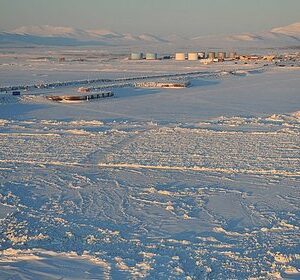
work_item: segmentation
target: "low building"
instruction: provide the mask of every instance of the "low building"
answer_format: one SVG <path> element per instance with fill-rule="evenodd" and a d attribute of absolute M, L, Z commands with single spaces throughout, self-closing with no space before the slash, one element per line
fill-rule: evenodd
<path fill-rule="evenodd" d="M 20 96 L 21 94 L 21 92 L 19 91 L 13 91 L 12 94 L 14 96 Z"/>
<path fill-rule="evenodd" d="M 46 96 L 47 99 L 52 101 L 61 102 L 75 102 L 86 101 L 103 98 L 114 96 L 113 92 L 98 92 L 100 93 L 83 94 L 77 95 L 79 94 L 65 95 L 59 95 L 55 96 L 51 95 L 52 96 Z"/>
<path fill-rule="evenodd" d="M 261 58 L 260 56 L 256 55 L 242 55 L 238 57 L 240 58 L 239 59 L 243 61 L 252 60 L 257 60 Z"/>
<path fill-rule="evenodd" d="M 272 61 L 277 57 L 274 55 L 265 55 L 267 56 L 263 56 L 263 60 Z"/>
<path fill-rule="evenodd" d="M 91 88 L 81 87 L 79 87 L 77 91 L 80 93 L 86 93 L 91 91 Z"/>
<path fill-rule="evenodd" d="M 205 59 L 201 59 L 200 62 L 204 64 L 211 64 L 212 63 L 214 59 L 206 58 Z"/>

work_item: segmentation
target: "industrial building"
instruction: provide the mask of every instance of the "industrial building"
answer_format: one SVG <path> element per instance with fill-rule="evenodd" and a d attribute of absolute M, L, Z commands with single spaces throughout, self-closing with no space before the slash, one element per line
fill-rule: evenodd
<path fill-rule="evenodd" d="M 77 92 L 82 93 L 86 93 L 91 91 L 91 88 L 83 87 L 79 87 L 77 91 Z"/>
<path fill-rule="evenodd" d="M 261 57 L 257 55 L 240 55 L 239 58 L 241 61 L 254 60 L 259 60 Z"/>
<path fill-rule="evenodd" d="M 99 93 L 81 94 L 65 95 L 61 95 L 53 96 L 53 95 L 45 97 L 49 100 L 59 102 L 70 102 L 87 101 L 95 99 L 110 97 L 114 95 L 112 92 L 103 92 Z"/>
<path fill-rule="evenodd" d="M 276 55 L 265 55 L 267 56 L 263 56 L 262 60 L 263 58 L 263 60 L 272 61 L 276 58 Z"/>

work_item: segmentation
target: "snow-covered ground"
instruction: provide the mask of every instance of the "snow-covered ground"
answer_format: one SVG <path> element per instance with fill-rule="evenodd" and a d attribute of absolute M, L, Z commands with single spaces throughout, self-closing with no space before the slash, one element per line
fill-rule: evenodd
<path fill-rule="evenodd" d="M 41 82 L 74 81 L 88 79 L 110 79 L 92 84 L 98 87 L 112 87 L 115 97 L 84 103 L 57 103 L 46 100 L 45 95 L 73 93 L 77 90 L 77 86 L 29 90 L 18 97 L 4 92 L 0 93 L 0 279 L 247 279 L 251 278 L 266 279 L 300 279 L 299 233 L 300 133 L 300 71 L 298 67 L 280 68 L 274 65 L 221 63 L 203 66 L 198 62 L 152 61 L 133 62 L 113 55 L 111 60 L 57 63 L 36 61 L 27 64 L 28 55 L 13 57 L 6 54 L 0 60 L 0 86 L 14 86 Z M 165 75 L 174 75 L 170 79 L 190 79 L 193 86 L 185 89 L 140 89 L 132 87 L 130 83 L 152 76 L 154 80 L 166 79 Z"/>

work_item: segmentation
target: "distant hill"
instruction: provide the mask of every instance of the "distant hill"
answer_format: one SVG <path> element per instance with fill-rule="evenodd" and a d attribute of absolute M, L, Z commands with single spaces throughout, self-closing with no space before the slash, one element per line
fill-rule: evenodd
<path fill-rule="evenodd" d="M 300 22 L 299 22 L 283 27 L 275 28 L 270 31 L 273 33 L 282 34 L 288 36 L 292 36 L 292 37 L 300 39 Z"/>
<path fill-rule="evenodd" d="M 300 43 L 300 23 L 295 23 L 284 27 L 274 28 L 270 31 L 250 34 L 249 33 L 237 35 L 230 36 L 226 39 L 230 40 L 245 41 L 250 41 L 266 43 L 277 44 L 296 43 Z"/>
<path fill-rule="evenodd" d="M 0 45 L 25 45 L 78 46 L 82 45 L 115 46 L 134 46 L 141 45 L 145 46 L 153 44 L 172 44 L 179 47 L 186 48 L 210 47 L 213 48 L 224 47 L 228 48 L 237 47 L 279 47 L 300 46 L 300 22 L 286 26 L 274 28 L 269 31 L 254 33 L 246 33 L 223 36 L 202 36 L 191 38 L 186 38 L 176 35 L 170 35 L 163 38 L 150 34 L 133 35 L 129 33 L 123 34 L 104 29 L 100 29 L 86 30 L 68 27 L 59 27 L 47 25 L 37 26 L 24 26 L 8 32 L 0 32 Z"/>
<path fill-rule="evenodd" d="M 169 42 L 166 40 L 150 34 L 133 35 L 131 34 L 121 34 L 108 30 L 102 29 L 86 30 L 67 27 L 59 27 L 47 25 L 41 26 L 24 26 L 9 32 L 0 32 L 0 44 L 22 44 L 45 45 L 125 45 L 149 43 L 164 43 Z"/>
<path fill-rule="evenodd" d="M 208 47 L 215 47 L 213 46 L 222 47 L 256 47 L 260 48 L 281 47 L 291 47 L 300 46 L 300 23 L 295 23 L 290 25 L 282 27 L 275 28 L 269 31 L 260 32 L 254 33 L 248 33 L 236 34 L 224 36 L 203 36 L 192 38 L 193 45 L 200 45 Z"/>

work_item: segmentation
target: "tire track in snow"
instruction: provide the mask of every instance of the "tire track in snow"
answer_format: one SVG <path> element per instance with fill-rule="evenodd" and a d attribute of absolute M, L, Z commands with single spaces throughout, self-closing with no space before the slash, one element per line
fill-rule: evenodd
<path fill-rule="evenodd" d="M 162 166 L 134 164 L 124 163 L 98 163 L 98 167 L 103 168 L 108 168 L 115 169 L 119 168 L 130 169 L 147 169 L 160 170 L 183 171 L 208 172 L 224 173 L 231 174 L 237 174 L 241 173 L 245 174 L 262 175 L 276 175 L 285 176 L 292 177 L 290 176 L 300 177 L 300 171 L 291 172 L 289 171 L 285 171 L 273 169 L 267 170 L 269 169 L 231 169 L 219 168 L 215 168 L 196 166 L 192 167 L 178 166 Z"/>
<path fill-rule="evenodd" d="M 182 171 L 205 172 L 221 173 L 232 174 L 238 174 L 259 175 L 276 176 L 295 177 L 300 178 L 300 171 L 291 172 L 273 169 L 235 169 L 215 168 L 196 166 L 192 167 L 180 166 L 161 166 L 149 165 L 122 163 L 108 163 L 88 164 L 84 164 L 76 162 L 67 162 L 51 161 L 47 162 L 39 161 L 13 160 L 10 160 L 0 160 L 0 163 L 26 164 L 35 165 L 39 165 L 43 166 L 46 165 L 70 167 L 80 167 L 84 168 L 91 167 L 107 168 L 112 169 L 138 169 L 159 170 Z"/>

